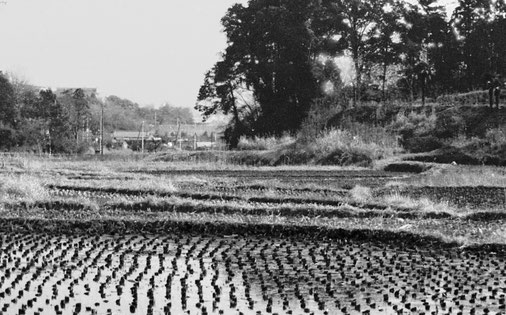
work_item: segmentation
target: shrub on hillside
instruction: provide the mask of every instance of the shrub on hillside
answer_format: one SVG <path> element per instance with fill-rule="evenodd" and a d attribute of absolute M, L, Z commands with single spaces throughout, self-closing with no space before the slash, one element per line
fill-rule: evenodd
<path fill-rule="evenodd" d="M 373 159 L 368 155 L 364 153 L 358 152 L 348 151 L 344 151 L 340 149 L 337 149 L 325 156 L 324 156 L 317 161 L 318 164 L 323 165 L 330 165 L 351 166 L 351 165 L 364 167 L 368 167 L 372 165 Z"/>
<path fill-rule="evenodd" d="M 404 111 L 398 113 L 394 121 L 389 125 L 389 129 L 398 132 L 401 136 L 405 137 L 412 136 L 423 136 L 429 134 L 435 127 L 437 117 L 433 114 L 419 113 L 413 112 L 407 113 Z"/>
<path fill-rule="evenodd" d="M 280 139 L 272 138 L 248 140 L 242 140 L 243 148 L 248 147 L 253 149 L 233 152 L 230 157 L 232 162 L 249 165 L 289 165 L 312 164 L 335 165 L 347 166 L 351 165 L 362 166 L 370 166 L 373 161 L 390 156 L 401 150 L 394 135 L 389 134 L 383 127 L 369 127 L 362 125 L 355 125 L 353 129 L 347 130 L 337 129 L 321 132 L 319 136 L 310 141 L 306 137 L 295 140 L 290 137 L 284 137 Z"/>
<path fill-rule="evenodd" d="M 291 165 L 312 164 L 315 162 L 315 153 L 311 151 L 306 149 L 304 145 L 296 144 L 290 145 L 279 151 L 274 160 L 273 165 Z"/>
<path fill-rule="evenodd" d="M 423 113 L 411 112 L 407 115 L 406 112 L 400 112 L 396 117 L 395 121 L 387 128 L 399 134 L 401 144 L 408 152 L 422 152 L 431 151 L 440 148 L 442 145 L 441 141 L 433 135 L 434 130 L 436 127 L 437 117 L 434 113 L 430 113 L 421 112 Z"/>
<path fill-rule="evenodd" d="M 451 109 L 439 113 L 437 116 L 435 127 L 433 135 L 441 139 L 456 138 L 460 135 L 466 133 L 466 121 L 460 112 L 456 109 Z"/>
<path fill-rule="evenodd" d="M 408 114 L 401 112 L 397 115 L 396 119 L 389 127 L 389 129 L 399 134 L 401 138 L 401 145 L 410 152 L 425 152 L 434 150 L 442 147 L 444 143 L 443 139 L 455 138 L 466 132 L 466 121 L 458 109 L 451 108 L 446 110 L 440 111 L 437 115 L 433 112 L 429 113 L 425 112 L 420 113 L 412 112 Z"/>
<path fill-rule="evenodd" d="M 329 128 L 330 124 L 330 118 L 334 117 L 341 111 L 343 107 L 341 104 L 342 100 L 331 98 L 321 98 L 313 101 L 307 116 L 302 123 L 298 136 L 298 140 L 305 142 L 311 141 L 319 136 L 321 132 Z"/>
<path fill-rule="evenodd" d="M 473 91 L 465 93 L 446 95 L 439 96 L 436 101 L 441 105 L 446 106 L 466 106 L 482 104 L 488 104 L 489 100 L 488 99 L 488 90 L 476 90 L 478 91 Z"/>
<path fill-rule="evenodd" d="M 356 107 L 347 109 L 333 116 L 327 116 L 328 122 L 327 126 L 331 128 L 343 128 L 347 122 L 352 122 L 367 125 L 383 125 L 389 124 L 403 107 L 403 105 L 395 103 L 383 104 L 373 103 L 375 104 L 361 104 Z"/>
<path fill-rule="evenodd" d="M 492 128 L 486 131 L 485 140 L 486 140 L 491 144 L 500 146 L 501 145 L 506 145 L 506 128 L 505 127 L 501 128 Z"/>
<path fill-rule="evenodd" d="M 18 132 L 11 128 L 7 127 L 0 127 L 0 150 L 4 150 L 8 151 L 15 147 L 20 137 L 19 138 Z"/>
<path fill-rule="evenodd" d="M 383 131 L 383 137 L 374 139 L 370 138 L 368 140 L 365 136 L 358 133 L 353 133 L 348 130 L 335 129 L 323 133 L 316 139 L 308 145 L 311 151 L 315 152 L 315 155 L 322 158 L 327 157 L 329 159 L 336 159 L 339 155 L 339 159 L 343 159 L 343 153 L 348 153 L 357 156 L 367 157 L 371 160 L 378 160 L 392 155 L 400 150 L 394 137 L 387 134 L 386 131 Z"/>
<path fill-rule="evenodd" d="M 227 161 L 236 164 L 244 165 L 259 166 L 268 166 L 273 165 L 274 161 L 270 156 L 266 156 L 260 152 L 256 151 L 236 151 L 228 157 Z"/>
<path fill-rule="evenodd" d="M 428 152 L 438 149 L 444 146 L 444 144 L 439 138 L 432 136 L 423 136 L 421 137 L 412 137 L 408 138 L 403 141 L 403 147 L 408 151 L 413 153 Z"/>

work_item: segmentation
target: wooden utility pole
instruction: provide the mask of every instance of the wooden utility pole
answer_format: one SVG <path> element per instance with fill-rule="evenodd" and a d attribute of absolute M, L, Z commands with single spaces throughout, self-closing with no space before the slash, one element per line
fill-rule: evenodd
<path fill-rule="evenodd" d="M 155 108 L 154 123 L 155 132 L 157 132 L 157 112 Z"/>
<path fill-rule="evenodd" d="M 142 121 L 141 130 L 141 152 L 144 153 L 144 121 Z"/>
<path fill-rule="evenodd" d="M 181 127 L 179 117 L 177 119 L 177 129 L 178 127 L 176 137 L 176 143 L 179 143 L 179 149 L 181 149 L 182 148 L 181 143 L 182 142 L 181 139 L 181 130 L 180 132 Z"/>
<path fill-rule="evenodd" d="M 103 147 L 104 145 L 103 137 L 104 129 L 104 108 L 105 98 L 103 102 L 101 102 L 101 109 L 100 128 L 100 154 L 103 155 L 104 153 Z"/>

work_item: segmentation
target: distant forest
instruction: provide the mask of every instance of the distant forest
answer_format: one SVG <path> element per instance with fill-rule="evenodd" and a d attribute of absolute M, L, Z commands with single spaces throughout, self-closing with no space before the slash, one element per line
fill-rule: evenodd
<path fill-rule="evenodd" d="M 506 76 L 506 0 L 459 0 L 455 9 L 451 13 L 436 0 L 249 0 L 247 5 L 234 4 L 220 21 L 229 42 L 221 58 L 205 75 L 196 107 L 206 117 L 219 113 L 230 114 L 232 118 L 224 135 L 233 148 L 241 136 L 269 136 L 296 133 L 307 118 L 315 113 L 320 115 L 330 108 L 346 108 L 364 102 L 388 103 L 394 100 L 412 103 L 416 100 L 447 94 L 486 89 L 486 81 L 497 75 Z M 346 57 L 351 68 L 347 84 L 343 84 L 341 71 L 335 61 L 340 57 Z"/>
<path fill-rule="evenodd" d="M 165 105 L 157 109 L 150 107 L 142 107 L 132 101 L 115 96 L 108 96 L 105 100 L 99 99 L 92 89 L 61 89 L 55 90 L 37 88 L 8 76 L 0 73 L 0 150 L 34 151 L 38 152 L 69 153 L 84 152 L 95 142 L 100 133 L 100 120 L 103 106 L 104 120 L 104 134 L 109 134 L 114 131 L 123 130 L 139 131 L 144 121 L 146 130 L 152 129 L 154 125 L 184 123 L 193 123 L 193 118 L 189 108 L 182 108 Z"/>
<path fill-rule="evenodd" d="M 140 130 L 143 120 L 146 126 L 162 125 L 169 124 L 176 124 L 179 122 L 183 124 L 194 124 L 193 117 L 189 108 L 175 107 L 169 105 L 165 105 L 158 108 L 150 107 L 141 107 L 137 104 L 127 99 L 123 99 L 116 96 L 110 96 L 106 98 L 106 105 L 104 109 L 105 130 Z M 101 102 L 92 102 L 92 111 L 98 113 L 101 106 Z"/>

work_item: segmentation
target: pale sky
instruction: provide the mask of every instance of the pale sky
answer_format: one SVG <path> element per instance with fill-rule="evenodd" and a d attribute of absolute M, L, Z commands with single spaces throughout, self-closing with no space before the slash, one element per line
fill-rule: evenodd
<path fill-rule="evenodd" d="M 0 5 L 0 70 L 11 72 L 37 86 L 50 87 L 97 87 L 101 96 L 116 95 L 137 102 L 141 105 L 160 105 L 167 102 L 174 106 L 193 107 L 205 72 L 213 66 L 226 46 L 226 39 L 222 31 L 220 20 L 232 4 L 237 2 L 246 4 L 246 0 L 72 0 L 0 0 L 8 3 Z M 447 4 L 457 0 L 440 0 Z"/>
<path fill-rule="evenodd" d="M 141 105 L 160 105 L 166 101 L 175 106 L 193 107 L 205 72 L 219 60 L 219 54 L 226 46 L 226 38 L 222 31 L 220 20 L 230 6 L 237 2 L 246 4 L 246 0 L 191 0 L 4 0 L 7 4 L 0 4 L 0 70 L 14 73 L 35 85 L 47 87 L 97 87 L 101 96 L 116 95 L 137 102 Z"/>

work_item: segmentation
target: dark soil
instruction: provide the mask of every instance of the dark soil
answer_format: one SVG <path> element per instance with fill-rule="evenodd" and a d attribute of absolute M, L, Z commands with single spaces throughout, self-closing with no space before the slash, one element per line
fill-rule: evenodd
<path fill-rule="evenodd" d="M 358 184 L 374 187 L 382 186 L 386 183 L 394 178 L 405 176 L 405 172 L 391 172 L 376 170 L 324 170 L 320 171 L 310 170 L 277 170 L 273 171 L 265 170 L 186 170 L 152 170 L 147 169 L 133 172 L 152 175 L 163 176 L 174 176 L 195 175 L 220 178 L 233 178 L 239 181 L 248 182 L 262 180 L 277 180 L 283 183 L 289 183 L 295 186 L 299 186 L 303 184 L 312 184 L 329 185 L 333 188 L 345 188 L 349 189 Z"/>
<path fill-rule="evenodd" d="M 384 171 L 389 172 L 395 172 L 399 173 L 403 172 L 408 173 L 414 173 L 416 174 L 421 173 L 427 171 L 431 168 L 429 165 L 421 163 L 409 163 L 403 162 L 405 163 L 392 163 L 388 165 L 384 168 Z"/>
<path fill-rule="evenodd" d="M 298 237 L 306 239 L 346 239 L 360 241 L 374 241 L 387 244 L 396 244 L 400 246 L 415 246 L 434 248 L 449 248 L 460 247 L 460 244 L 445 242 L 436 237 L 424 236 L 403 231 L 397 232 L 379 230 L 359 229 L 353 230 L 328 228 L 316 226 L 292 226 L 269 224 L 241 224 L 233 223 L 229 224 L 222 222 L 215 223 L 211 222 L 201 223 L 184 221 L 114 220 L 57 220 L 10 218 L 0 218 L 0 232 L 28 232 L 58 234 L 93 234 L 91 235 L 146 233 L 168 235 L 176 233 L 190 233 L 196 235 L 233 235 L 242 236 L 255 235 L 269 237 Z M 484 246 L 476 245 L 476 249 L 491 250 L 495 252 L 506 252 L 506 245 L 491 244 Z"/>

